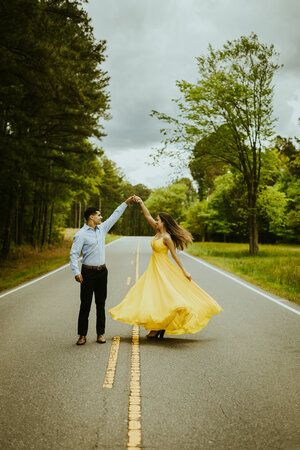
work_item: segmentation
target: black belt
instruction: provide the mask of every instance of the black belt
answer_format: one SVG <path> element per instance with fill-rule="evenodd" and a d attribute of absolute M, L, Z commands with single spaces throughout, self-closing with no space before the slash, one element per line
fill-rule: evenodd
<path fill-rule="evenodd" d="M 94 266 L 82 264 L 82 268 L 90 270 L 100 270 L 98 271 L 105 269 L 106 267 L 106 265 L 105 264 L 97 266 Z"/>

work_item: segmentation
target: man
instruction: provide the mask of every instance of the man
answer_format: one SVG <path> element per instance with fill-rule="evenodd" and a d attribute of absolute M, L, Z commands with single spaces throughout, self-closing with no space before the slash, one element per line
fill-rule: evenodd
<path fill-rule="evenodd" d="M 135 197 L 131 196 L 117 208 L 107 220 L 102 223 L 102 216 L 100 211 L 92 207 L 86 209 L 84 213 L 86 224 L 76 233 L 70 253 L 70 265 L 76 281 L 81 283 L 80 292 L 80 298 L 81 302 L 78 320 L 78 330 L 79 338 L 76 345 L 82 345 L 86 343 L 86 337 L 88 329 L 88 319 L 92 301 L 93 293 L 95 294 L 96 312 L 96 321 L 97 343 L 105 343 L 105 302 L 107 295 L 107 276 L 108 272 L 105 263 L 105 237 L 108 232 L 121 216 L 125 210 L 128 204 L 135 202 Z M 81 251 L 83 255 L 81 273 L 79 269 L 78 261 Z"/>

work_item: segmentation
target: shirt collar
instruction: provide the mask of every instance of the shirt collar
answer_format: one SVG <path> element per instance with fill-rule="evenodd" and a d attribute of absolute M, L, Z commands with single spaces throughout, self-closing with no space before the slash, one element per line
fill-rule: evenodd
<path fill-rule="evenodd" d="M 94 228 L 89 226 L 86 224 L 85 223 L 83 227 L 85 230 L 89 230 L 90 229 L 94 231 Z M 97 229 L 97 226 L 96 227 Z"/>
<path fill-rule="evenodd" d="M 101 223 L 100 225 L 96 225 L 95 229 L 94 228 L 89 226 L 85 223 L 83 226 L 84 229 L 87 230 L 92 229 L 90 230 L 96 231 L 94 230 L 96 229 L 100 229 Z"/>

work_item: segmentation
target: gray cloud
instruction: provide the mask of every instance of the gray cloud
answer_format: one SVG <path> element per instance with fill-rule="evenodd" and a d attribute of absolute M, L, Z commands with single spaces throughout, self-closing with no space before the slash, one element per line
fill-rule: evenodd
<path fill-rule="evenodd" d="M 299 54 L 300 30 L 298 22 L 300 15 L 300 4 L 298 0 L 252 0 L 251 2 L 244 0 L 92 0 L 86 7 L 92 20 L 96 38 L 107 40 L 107 52 L 108 58 L 105 66 L 111 78 L 110 84 L 112 120 L 105 125 L 107 135 L 102 144 L 108 155 L 120 165 L 131 182 L 142 182 L 151 186 L 163 185 L 169 180 L 166 168 L 149 169 L 145 164 L 151 149 L 159 144 L 161 138 L 159 130 L 163 125 L 149 115 L 152 108 L 172 114 L 176 113 L 175 104 L 170 100 L 178 96 L 176 80 L 184 79 L 195 82 L 197 75 L 196 57 L 206 52 L 209 43 L 218 48 L 227 40 L 236 39 L 253 31 L 257 33 L 261 41 L 269 44 L 273 43 L 280 54 L 280 61 L 284 66 L 275 77 L 274 114 L 278 117 L 277 132 L 286 136 L 300 135 L 297 119 L 300 115 L 300 59 Z M 139 154 L 140 171 L 129 162 L 131 156 Z"/>

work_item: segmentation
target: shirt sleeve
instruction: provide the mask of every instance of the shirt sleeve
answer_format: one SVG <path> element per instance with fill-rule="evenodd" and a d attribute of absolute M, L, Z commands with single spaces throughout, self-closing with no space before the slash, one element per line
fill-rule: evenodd
<path fill-rule="evenodd" d="M 70 252 L 70 266 L 74 276 L 79 275 L 80 273 L 78 262 L 78 259 L 81 253 L 82 248 L 84 243 L 84 238 L 79 233 L 75 235 L 73 239 L 73 243 Z"/>
<path fill-rule="evenodd" d="M 124 201 L 122 204 L 118 206 L 108 219 L 102 223 L 103 229 L 105 233 L 109 233 L 108 232 L 121 216 L 124 212 L 127 206 L 127 205 Z"/>

